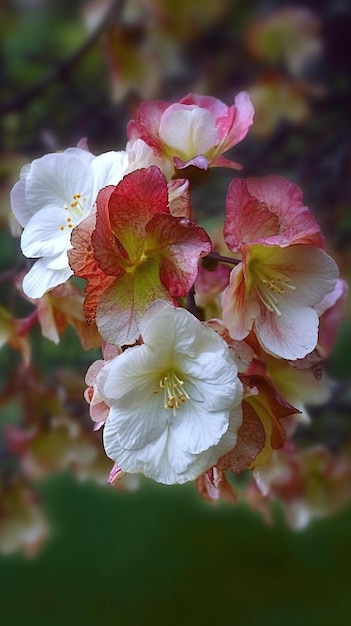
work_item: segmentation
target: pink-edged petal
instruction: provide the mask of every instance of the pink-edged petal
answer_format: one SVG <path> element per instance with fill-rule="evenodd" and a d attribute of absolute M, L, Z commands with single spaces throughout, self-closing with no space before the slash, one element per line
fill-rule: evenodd
<path fill-rule="evenodd" d="M 279 232 L 279 217 L 273 213 L 266 204 L 257 202 L 257 199 L 250 195 L 248 191 L 245 179 L 234 179 L 229 186 L 226 201 L 226 217 L 224 227 L 224 238 L 230 250 L 234 252 L 238 251 L 243 243 L 264 239 L 274 233 Z"/>
<path fill-rule="evenodd" d="M 271 235 L 278 235 L 276 240 L 267 241 L 266 243 L 285 245 L 302 243 L 325 248 L 325 240 L 322 234 L 319 226 L 311 212 L 303 203 L 303 194 L 301 188 L 283 177 L 274 175 L 270 175 L 261 179 L 257 178 L 251 178 L 247 179 L 247 185 L 248 193 L 259 201 L 267 206 L 271 212 L 279 217 L 279 232 Z M 281 237 L 281 242 L 277 239 Z"/>
<path fill-rule="evenodd" d="M 201 95 L 189 93 L 179 101 L 180 104 L 187 105 L 194 105 L 200 108 L 206 109 L 208 111 L 217 119 L 225 117 L 228 113 L 228 109 L 227 105 L 220 100 L 216 98 L 211 96 Z"/>
<path fill-rule="evenodd" d="M 186 295 L 196 279 L 198 271 L 198 262 L 199 258 L 209 253 L 212 247 L 210 239 L 204 229 L 183 218 L 177 218 L 166 215 L 156 215 L 148 224 L 146 229 L 147 237 L 146 255 L 149 249 L 160 258 L 160 279 L 162 283 L 173 297 Z"/>
<path fill-rule="evenodd" d="M 239 163 L 232 161 L 222 156 L 218 156 L 210 161 L 210 166 L 213 167 L 224 167 L 237 170 L 237 171 L 241 171 L 244 167 Z"/>
<path fill-rule="evenodd" d="M 231 250 L 236 251 L 241 245 L 260 241 L 268 245 L 287 246 L 293 244 L 307 244 L 325 248 L 325 242 L 319 226 L 309 209 L 303 204 L 302 192 L 299 187 L 283 177 L 275 176 L 269 176 L 262 178 L 234 179 L 229 188 L 226 203 L 225 241 Z M 256 219 L 249 219 L 254 215 Z"/>
<path fill-rule="evenodd" d="M 252 327 L 254 321 L 259 313 L 260 308 L 258 302 L 253 298 L 247 298 L 242 262 L 232 270 L 230 277 L 230 282 L 223 295 L 222 306 L 222 313 L 224 324 L 228 329 L 232 338 L 238 340 L 244 339 L 249 333 Z"/>
<path fill-rule="evenodd" d="M 227 130 L 225 135 L 223 131 L 223 120 L 220 128 L 223 139 L 220 145 L 216 150 L 217 154 L 224 152 L 244 139 L 253 123 L 254 113 L 254 108 L 249 95 L 247 92 L 239 92 L 234 99 L 232 124 Z M 226 121 L 230 121 L 229 117 Z"/>
<path fill-rule="evenodd" d="M 184 169 L 190 166 L 196 167 L 200 169 L 207 170 L 209 166 L 209 162 L 208 158 L 207 158 L 202 155 L 196 156 L 188 160 L 184 160 L 178 157 L 173 157 L 173 161 L 175 166 L 178 170 Z"/>
<path fill-rule="evenodd" d="M 127 129 L 127 135 L 129 140 L 134 140 L 138 138 L 143 140 L 154 149 L 157 153 L 161 153 L 160 142 L 158 132 L 161 118 L 163 113 L 170 105 L 170 103 L 165 101 L 159 100 L 160 101 L 148 102 L 142 102 L 139 106 L 137 112 L 136 119 L 128 122 Z"/>
<path fill-rule="evenodd" d="M 127 252 L 130 259 L 138 259 L 144 247 L 145 227 L 155 213 L 168 213 L 168 193 L 167 182 L 161 171 L 155 165 L 148 168 L 140 169 L 125 176 L 111 195 L 108 203 L 109 207 L 109 215 L 112 232 L 111 237 L 115 236 Z"/>

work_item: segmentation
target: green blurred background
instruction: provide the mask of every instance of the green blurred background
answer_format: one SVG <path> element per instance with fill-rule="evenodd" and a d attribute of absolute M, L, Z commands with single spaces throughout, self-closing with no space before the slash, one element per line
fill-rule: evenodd
<path fill-rule="evenodd" d="M 238 90 L 247 88 L 255 102 L 257 127 L 235 151 L 234 159 L 244 164 L 244 175 L 281 174 L 302 186 L 306 200 L 327 235 L 330 253 L 338 260 L 343 277 L 350 279 L 351 192 L 350 187 L 351 104 L 349 40 L 351 13 L 347 2 L 303 2 L 303 8 L 312 11 L 316 22 L 308 26 L 301 40 L 282 23 L 260 31 L 256 25 L 282 7 L 302 7 L 301 3 L 193 0 L 113 2 L 109 10 L 105 2 L 30 0 L 6 0 L 0 7 L 1 50 L 0 267 L 5 272 L 21 261 L 17 241 L 8 235 L 9 189 L 17 179 L 21 165 L 45 153 L 73 145 L 85 135 L 93 152 L 125 147 L 125 126 L 140 99 L 178 99 L 189 91 L 212 94 L 230 104 Z M 76 480 L 71 472 L 63 472 L 32 483 L 52 531 L 40 553 L 32 558 L 16 554 L 0 557 L 1 623 L 7 626 L 75 624 L 218 624 L 222 622 L 243 625 L 342 625 L 350 623 L 351 507 L 330 518 L 313 522 L 305 531 L 293 532 L 286 527 L 281 508 L 277 504 L 271 528 L 244 504 L 211 506 L 200 500 L 193 485 L 170 488 L 142 481 L 138 490 L 126 493 Z M 348 312 L 327 367 L 339 386 L 330 404 L 315 411 L 313 428 L 302 436 L 309 442 L 321 441 L 335 448 L 350 440 L 351 333 Z M 33 357 L 48 379 L 57 366 L 69 367 L 82 377 L 97 353 L 83 353 L 70 333 L 58 347 L 34 335 Z M 213 171 L 207 185 L 194 194 L 195 207 L 209 218 L 222 210 L 230 172 Z M 0 377 L 1 391 L 21 357 L 5 345 L 0 352 Z M 0 407 L 2 427 L 7 422 L 22 423 L 16 401 Z M 6 307 L 26 305 L 14 301 L 13 290 L 1 285 L 1 304 Z M 301 50 L 317 49 L 317 53 L 300 61 Z M 110 10 L 105 20 L 98 24 L 103 11 Z"/>

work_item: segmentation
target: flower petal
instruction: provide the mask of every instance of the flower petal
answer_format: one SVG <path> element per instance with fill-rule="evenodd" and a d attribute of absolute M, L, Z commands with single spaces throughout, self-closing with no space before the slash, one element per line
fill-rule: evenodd
<path fill-rule="evenodd" d="M 33 161 L 31 165 L 30 175 L 26 181 L 26 197 L 29 208 L 34 212 L 39 210 L 47 206 L 55 206 L 63 209 L 65 204 L 70 204 L 73 195 L 79 193 L 87 197 L 87 204 L 92 205 L 90 194 L 91 178 L 91 173 L 85 158 L 81 158 L 81 154 L 89 154 L 80 149 L 78 157 L 77 152 L 71 153 L 67 151 L 62 153 L 49 154 Z"/>
<path fill-rule="evenodd" d="M 277 316 L 274 312 L 272 313 L 262 306 L 261 315 L 255 320 L 255 331 L 258 339 L 264 350 L 273 355 L 286 359 L 293 360 L 304 357 L 316 347 L 318 336 L 318 315 L 312 308 L 304 307 L 296 308 L 287 306 L 283 302 L 280 306 L 281 316 Z"/>
<path fill-rule="evenodd" d="M 23 280 L 22 287 L 24 292 L 29 298 L 36 299 L 42 297 L 46 291 L 62 283 L 66 282 L 73 272 L 68 265 L 66 268 L 57 270 L 48 268 L 45 259 L 39 258 L 34 264 L 30 270 L 25 276 Z"/>
<path fill-rule="evenodd" d="M 159 132 L 159 136 L 166 146 L 168 150 L 173 151 L 175 156 L 178 156 L 187 161 L 195 156 L 204 154 L 218 143 L 218 133 L 215 123 L 215 118 L 211 112 L 194 105 L 185 105 L 177 103 L 168 107 L 161 117 Z"/>
<path fill-rule="evenodd" d="M 31 258 L 50 256 L 56 255 L 69 248 L 70 242 L 71 230 L 67 229 L 66 217 L 63 210 L 58 210 L 54 207 L 48 207 L 35 213 L 27 223 L 21 237 L 21 248 L 24 255 Z"/>
<path fill-rule="evenodd" d="M 12 189 L 10 194 L 11 206 L 13 212 L 20 225 L 24 228 L 31 217 L 32 217 L 33 213 L 27 205 L 26 200 L 26 196 L 25 192 L 26 188 L 26 184 L 24 180 L 21 180 L 16 183 Z"/>

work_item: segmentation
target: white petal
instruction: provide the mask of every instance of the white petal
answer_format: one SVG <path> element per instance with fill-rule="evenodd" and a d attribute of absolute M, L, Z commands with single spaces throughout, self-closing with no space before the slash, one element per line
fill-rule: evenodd
<path fill-rule="evenodd" d="M 148 310 L 140 324 L 140 331 L 145 342 L 157 353 L 164 353 L 167 349 L 167 355 L 163 358 L 168 359 L 174 358 L 177 362 L 183 354 L 188 358 L 194 358 L 199 354 L 208 349 L 216 350 L 221 342 L 224 344 L 223 340 L 212 330 L 203 326 L 193 315 L 183 308 L 177 308 L 164 301 L 156 301 Z M 157 323 L 154 322 L 157 317 Z"/>
<path fill-rule="evenodd" d="M 276 254 L 270 259 L 270 263 L 274 264 L 276 259 L 276 266 L 278 271 L 282 271 L 286 276 L 290 278 L 290 284 L 296 288 L 294 290 L 285 287 L 284 294 L 280 299 L 289 302 L 293 305 L 312 306 L 318 304 L 326 294 L 333 290 L 339 273 L 338 268 L 334 260 L 320 248 L 302 245 L 299 245 L 277 250 Z"/>
<path fill-rule="evenodd" d="M 20 225 L 24 228 L 31 217 L 32 213 L 29 209 L 26 202 L 25 187 L 25 181 L 21 180 L 16 183 L 12 189 L 10 194 L 11 206 L 13 212 Z"/>
<path fill-rule="evenodd" d="M 120 402 L 125 397 L 124 403 L 145 402 L 147 392 L 150 388 L 154 389 L 159 383 L 162 371 L 163 359 L 153 353 L 148 346 L 143 344 L 126 350 L 120 355 L 108 362 L 104 369 L 104 381 L 98 386 L 106 398 Z"/>
<path fill-rule="evenodd" d="M 65 250 L 63 251 L 57 255 L 50 257 L 45 257 L 45 264 L 48 269 L 53 270 L 63 270 L 67 268 L 68 266 L 68 262 L 67 251 Z"/>
<path fill-rule="evenodd" d="M 255 328 L 257 337 L 264 350 L 273 355 L 284 359 L 293 360 L 304 357 L 311 352 L 316 347 L 318 335 L 318 326 L 319 322 L 317 313 L 311 308 L 296 308 L 287 306 L 284 302 L 280 305 L 281 317 L 264 309 L 261 316 L 255 322 Z"/>
<path fill-rule="evenodd" d="M 33 212 L 38 211 L 48 205 L 63 208 L 65 204 L 70 204 L 73 195 L 79 193 L 86 197 L 90 209 L 92 205 L 91 197 L 91 174 L 87 163 L 76 155 L 69 152 L 63 153 L 49 154 L 33 161 L 30 175 L 26 182 L 26 195 L 29 208 Z"/>
<path fill-rule="evenodd" d="M 163 405 L 163 398 L 159 395 L 151 395 L 147 404 L 141 402 L 132 407 L 128 406 L 127 408 L 115 405 L 111 407 L 109 415 L 110 426 L 114 429 L 116 440 L 120 446 L 127 450 L 137 450 L 146 446 L 160 437 L 167 427 L 167 412 Z"/>
<path fill-rule="evenodd" d="M 75 156 L 81 160 L 85 165 L 90 165 L 96 157 L 88 150 L 86 150 L 81 148 L 73 147 L 72 147 L 65 149 L 64 154 L 67 154 Z"/>
<path fill-rule="evenodd" d="M 55 207 L 50 207 L 40 211 L 33 215 L 27 224 L 22 234 L 21 241 L 21 246 L 23 254 L 28 257 L 32 258 L 57 255 L 70 247 L 70 240 L 71 232 L 67 227 L 66 217 L 64 211 L 55 209 Z M 61 231 L 61 227 L 66 228 Z"/>
<path fill-rule="evenodd" d="M 176 154 L 187 160 L 195 156 L 204 154 L 209 150 L 215 146 L 218 140 L 218 132 L 215 124 L 216 120 L 212 113 L 207 110 L 196 106 L 178 105 L 170 105 L 162 115 L 160 124 L 159 133 L 161 140 L 168 146 L 173 149 Z"/>
<path fill-rule="evenodd" d="M 187 311 L 164 302 L 157 302 L 149 310 L 141 323 L 144 345 L 132 347 L 105 365 L 99 373 L 97 381 L 98 390 L 111 408 L 104 430 L 104 444 L 108 455 L 125 471 L 131 473 L 140 472 L 153 479 L 167 484 L 182 483 L 196 478 L 212 466 L 218 459 L 235 446 L 238 429 L 241 423 L 241 410 L 242 388 L 237 376 L 237 368 L 224 341 L 212 330 L 204 326 Z M 159 382 L 171 370 L 184 379 L 184 390 L 191 396 L 177 408 L 164 408 L 163 392 L 159 387 Z M 187 368 L 192 375 L 182 375 Z M 203 344 L 206 348 L 205 353 L 201 349 Z"/>
<path fill-rule="evenodd" d="M 96 157 L 91 164 L 92 176 L 92 202 L 94 202 L 100 189 L 108 185 L 116 185 L 120 182 L 127 170 L 129 161 L 127 153 L 123 151 L 118 152 L 110 151 L 111 152 L 104 153 Z"/>
<path fill-rule="evenodd" d="M 194 454 L 198 454 L 217 444 L 224 433 L 228 430 L 229 424 L 229 410 L 217 411 L 209 411 L 205 403 L 190 401 L 186 401 L 184 405 L 179 408 L 173 421 L 170 426 L 172 435 L 177 441 L 177 447 L 181 450 Z"/>
<path fill-rule="evenodd" d="M 184 376 L 190 383 L 188 392 L 191 396 L 195 387 L 196 393 L 193 397 L 200 400 L 206 405 L 208 410 L 222 410 L 232 405 L 237 396 L 240 398 L 240 387 L 237 376 L 237 368 L 234 362 L 230 357 L 228 348 L 227 347 L 228 357 L 224 359 L 222 355 L 215 352 L 203 354 L 195 360 L 184 360 L 182 372 Z"/>
<path fill-rule="evenodd" d="M 36 299 L 41 297 L 50 289 L 67 281 L 72 274 L 70 267 L 60 270 L 52 270 L 48 269 L 43 259 L 38 259 L 34 264 L 30 270 L 25 276 L 23 280 L 22 287 L 25 294 L 32 299 Z"/>

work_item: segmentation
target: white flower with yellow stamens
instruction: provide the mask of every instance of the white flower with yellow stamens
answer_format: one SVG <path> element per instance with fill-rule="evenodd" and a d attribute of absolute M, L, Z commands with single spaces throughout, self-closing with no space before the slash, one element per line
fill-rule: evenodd
<path fill-rule="evenodd" d="M 114 460 L 123 471 L 130 473 L 141 473 L 159 482 L 167 484 L 182 483 L 196 479 L 214 465 L 222 456 L 236 445 L 237 433 L 242 421 L 241 401 L 242 397 L 242 387 L 237 375 L 237 367 L 232 353 L 223 339 L 211 329 L 206 327 L 185 309 L 175 307 L 163 301 L 158 301 L 150 307 L 140 326 L 143 343 L 128 349 L 107 363 L 100 371 L 97 378 L 97 387 L 101 396 L 110 409 L 104 429 L 104 444 L 107 455 Z"/>
<path fill-rule="evenodd" d="M 28 297 L 36 299 L 41 297 L 50 289 L 65 282 L 73 273 L 68 263 L 67 251 L 71 248 L 70 239 L 72 229 L 88 215 L 94 204 L 99 190 L 110 184 L 116 185 L 126 172 L 128 165 L 128 158 L 125 152 L 107 152 L 96 157 L 88 151 L 78 148 L 71 148 L 61 153 L 48 154 L 25 166 L 21 172 L 21 180 L 16 183 L 11 192 L 11 204 L 14 215 L 24 230 L 21 237 L 22 252 L 26 257 L 38 259 L 23 279 L 23 290 Z"/>

